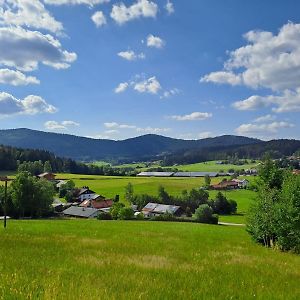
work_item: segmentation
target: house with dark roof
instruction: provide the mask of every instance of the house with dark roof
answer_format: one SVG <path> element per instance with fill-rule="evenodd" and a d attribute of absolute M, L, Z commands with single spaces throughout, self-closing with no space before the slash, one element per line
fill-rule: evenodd
<path fill-rule="evenodd" d="M 142 212 L 146 218 L 148 218 L 164 214 L 169 213 L 175 216 L 177 216 L 181 215 L 182 211 L 181 206 L 167 205 L 155 203 L 148 203 L 142 210 Z"/>
<path fill-rule="evenodd" d="M 89 189 L 90 188 L 86 186 L 79 189 L 76 189 L 74 193 L 74 199 L 75 197 L 78 202 L 83 202 L 84 200 L 91 199 L 96 193 L 93 191 Z"/>
<path fill-rule="evenodd" d="M 70 217 L 82 218 L 86 218 L 90 219 L 93 218 L 97 218 L 100 212 L 99 209 L 97 209 L 90 207 L 86 207 L 72 206 L 62 211 L 63 215 Z"/>

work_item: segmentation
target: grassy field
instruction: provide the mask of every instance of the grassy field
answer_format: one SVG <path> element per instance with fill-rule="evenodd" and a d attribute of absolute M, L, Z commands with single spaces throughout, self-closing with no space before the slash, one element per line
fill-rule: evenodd
<path fill-rule="evenodd" d="M 88 220 L 49 220 L 47 221 L 9 221 L 7 230 L 0 229 L 0 299 L 174 299 L 300 299 L 300 256 L 265 249 L 251 241 L 244 228 L 184 223 L 106 221 Z"/>

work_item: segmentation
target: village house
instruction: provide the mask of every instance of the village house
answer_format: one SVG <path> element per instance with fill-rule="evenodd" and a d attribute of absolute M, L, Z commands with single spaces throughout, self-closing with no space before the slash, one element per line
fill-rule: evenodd
<path fill-rule="evenodd" d="M 150 218 L 156 216 L 158 216 L 164 214 L 169 213 L 175 216 L 180 216 L 182 212 L 181 208 L 180 206 L 168 205 L 161 204 L 155 203 L 148 203 L 142 210 L 142 212 L 146 218 Z"/>
<path fill-rule="evenodd" d="M 96 193 L 88 188 L 90 187 L 85 186 L 79 189 L 75 190 L 74 197 L 79 202 L 83 202 L 84 200 L 91 199 L 95 194 Z"/>
<path fill-rule="evenodd" d="M 100 211 L 101 210 L 90 207 L 87 207 L 71 206 L 62 212 L 63 214 L 64 215 L 69 217 L 86 218 L 90 219 L 93 218 L 97 218 L 98 214 L 99 216 Z"/>
<path fill-rule="evenodd" d="M 91 199 L 84 200 L 79 206 L 82 207 L 90 207 L 98 209 L 111 208 L 114 202 L 110 199 L 104 199 L 106 198 L 102 196 L 97 194 L 94 194 L 91 198 Z"/>
<path fill-rule="evenodd" d="M 43 179 L 50 181 L 54 181 L 56 176 L 54 173 L 50 172 L 47 172 L 37 175 L 38 178 Z"/>
<path fill-rule="evenodd" d="M 238 183 L 238 187 L 241 188 L 246 188 L 248 186 L 249 182 L 247 179 L 234 179 L 231 181 L 233 181 Z"/>
<path fill-rule="evenodd" d="M 215 190 L 229 190 L 238 189 L 239 187 L 239 183 L 238 183 L 234 181 L 229 181 L 225 180 L 227 181 L 223 181 L 218 184 L 214 185 L 211 185 L 211 188 Z"/>

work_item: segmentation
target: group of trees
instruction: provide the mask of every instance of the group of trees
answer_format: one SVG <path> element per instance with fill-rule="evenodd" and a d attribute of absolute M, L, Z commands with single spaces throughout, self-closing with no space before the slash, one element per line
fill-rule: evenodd
<path fill-rule="evenodd" d="M 247 229 L 248 231 L 256 241 L 268 247 L 276 247 L 285 250 L 300 252 L 300 176 L 294 175 L 288 170 L 280 169 L 276 163 L 267 158 L 263 163 L 259 171 L 259 177 L 257 181 L 257 189 L 258 193 L 255 203 L 251 208 L 249 213 Z"/>
<path fill-rule="evenodd" d="M 193 189 L 189 191 L 185 190 L 182 191 L 181 195 L 177 196 L 173 196 L 168 193 L 163 186 L 159 186 L 157 195 L 155 196 L 147 194 L 134 194 L 134 190 L 132 184 L 129 182 L 125 189 L 125 199 L 131 203 L 131 204 L 136 205 L 138 209 L 142 209 L 148 202 L 180 206 L 188 217 L 191 217 L 192 215 L 200 205 L 207 204 L 212 210 L 213 214 L 230 214 L 235 213 L 237 209 L 237 205 L 236 201 L 228 199 L 220 192 L 216 195 L 215 199 L 211 200 L 209 198 L 209 193 L 202 189 Z"/>
<path fill-rule="evenodd" d="M 54 189 L 53 184 L 45 180 L 40 180 L 33 176 L 28 172 L 19 172 L 14 181 L 9 185 L 8 190 L 6 202 L 7 212 L 9 215 L 17 218 L 22 217 L 33 217 L 31 218 L 47 216 L 51 213 L 51 205 L 53 201 L 53 197 L 55 193 Z M 4 188 L 0 186 L 0 201 L 2 205 L 0 205 L 0 214 L 3 214 L 4 196 Z"/>

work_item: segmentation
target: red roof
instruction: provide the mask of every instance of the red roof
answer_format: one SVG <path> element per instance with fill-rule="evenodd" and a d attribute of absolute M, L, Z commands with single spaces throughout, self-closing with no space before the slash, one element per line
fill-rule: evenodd
<path fill-rule="evenodd" d="M 79 206 L 82 207 L 92 207 L 96 209 L 108 208 L 112 206 L 113 204 L 113 200 L 109 199 L 105 199 L 103 200 L 101 199 L 100 201 L 94 200 L 86 200 L 82 202 Z"/>

